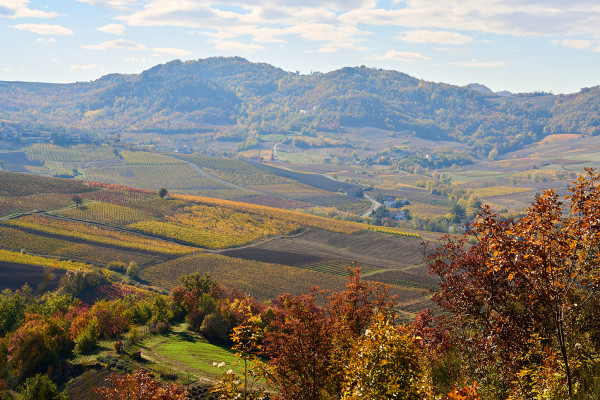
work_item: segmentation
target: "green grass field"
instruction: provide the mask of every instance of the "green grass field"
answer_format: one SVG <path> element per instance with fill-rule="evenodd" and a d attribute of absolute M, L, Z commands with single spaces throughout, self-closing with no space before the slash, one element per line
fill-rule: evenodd
<path fill-rule="evenodd" d="M 244 372 L 242 367 L 234 365 L 237 359 L 233 351 L 227 348 L 208 343 L 204 338 L 199 335 L 185 331 L 185 324 L 174 326 L 172 331 L 162 335 L 148 336 L 141 342 L 142 357 L 151 360 L 184 378 L 188 375 L 199 377 L 217 378 L 230 368 L 238 373 Z M 218 363 L 224 363 L 224 367 L 217 367 Z"/>

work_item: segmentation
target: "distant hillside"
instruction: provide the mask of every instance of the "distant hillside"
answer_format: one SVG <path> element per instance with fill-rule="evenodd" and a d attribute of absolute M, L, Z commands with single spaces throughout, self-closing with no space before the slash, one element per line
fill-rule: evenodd
<path fill-rule="evenodd" d="M 469 145 L 474 154 L 485 155 L 495 147 L 500 153 L 516 149 L 550 133 L 573 132 L 592 134 L 597 133 L 598 88 L 586 89 L 580 93 L 566 96 L 511 95 L 494 93 L 482 85 L 476 84 L 460 87 L 442 83 L 426 82 L 396 71 L 359 67 L 348 67 L 327 73 L 304 75 L 285 71 L 264 63 L 252 63 L 240 57 L 218 57 L 185 62 L 175 61 L 156 66 L 139 74 L 127 75 L 111 74 L 92 82 L 65 84 L 51 84 L 16 82 L 0 82 L 0 119 L 32 124 L 44 129 L 90 131 L 108 134 L 121 131 L 140 132 L 214 132 L 214 139 L 245 142 L 246 148 L 253 146 L 263 135 L 274 134 L 316 136 L 321 132 L 341 132 L 353 127 L 371 127 L 410 133 L 423 138 L 435 140 L 455 140 Z"/>

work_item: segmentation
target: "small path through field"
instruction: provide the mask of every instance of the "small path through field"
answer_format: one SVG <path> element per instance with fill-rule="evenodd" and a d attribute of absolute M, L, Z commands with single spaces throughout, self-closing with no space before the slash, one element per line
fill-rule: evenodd
<path fill-rule="evenodd" d="M 369 210 L 360 216 L 364 218 L 369 217 L 369 214 L 374 211 L 375 211 L 382 206 L 382 204 L 365 193 L 364 196 L 364 197 L 372 203 L 373 207 Z"/>

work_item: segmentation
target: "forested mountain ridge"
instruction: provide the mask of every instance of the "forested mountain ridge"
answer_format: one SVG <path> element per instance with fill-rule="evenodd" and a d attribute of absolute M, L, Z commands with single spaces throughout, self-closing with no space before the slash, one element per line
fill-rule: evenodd
<path fill-rule="evenodd" d="M 192 61 L 182 62 L 178 60 L 156 66 L 141 73 L 128 75 L 112 74 L 91 82 L 67 84 L 52 84 L 13 82 L 0 82 L 0 119 L 37 125 L 46 129 L 78 129 L 103 133 L 159 131 L 173 132 L 214 131 L 216 139 L 255 142 L 263 135 L 272 133 L 317 136 L 321 132 L 339 132 L 342 140 L 344 130 L 353 127 L 373 127 L 402 132 L 433 140 L 455 140 L 468 144 L 474 154 L 485 155 L 495 147 L 500 153 L 519 148 L 550 133 L 580 133 L 594 135 L 599 131 L 600 87 L 589 88 L 575 94 L 544 97 L 544 102 L 535 102 L 541 96 L 498 94 L 481 90 L 475 84 L 462 87 L 441 83 L 427 82 L 396 71 L 362 67 L 347 67 L 324 74 L 318 72 L 307 75 L 285 71 L 264 63 L 253 63 L 239 57 L 216 57 Z"/>

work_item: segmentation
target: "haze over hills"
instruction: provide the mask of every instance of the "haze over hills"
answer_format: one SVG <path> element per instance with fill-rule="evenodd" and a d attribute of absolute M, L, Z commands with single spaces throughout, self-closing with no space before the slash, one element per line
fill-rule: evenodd
<path fill-rule="evenodd" d="M 124 132 L 211 132 L 214 139 L 242 142 L 241 148 L 252 148 L 264 135 L 279 134 L 318 138 L 323 133 L 332 134 L 342 141 L 348 128 L 370 127 L 405 133 L 426 139 L 458 141 L 467 145 L 473 155 L 486 156 L 495 148 L 500 154 L 520 148 L 549 134 L 572 133 L 594 135 L 600 132 L 600 119 L 597 114 L 600 104 L 600 87 L 586 88 L 577 93 L 557 96 L 547 93 L 513 94 L 506 92 L 495 93 L 482 85 L 474 84 L 463 87 L 442 83 L 427 82 L 396 71 L 362 67 L 347 67 L 324 74 L 318 72 L 306 75 L 286 71 L 265 63 L 253 63 L 238 57 L 218 57 L 185 62 L 178 60 L 156 66 L 139 74 L 126 75 L 110 74 L 91 82 L 56 84 L 17 82 L 0 82 L 0 118 L 5 126 L 20 124 L 20 129 L 39 129 L 54 132 L 71 132 L 109 134 Z"/>

